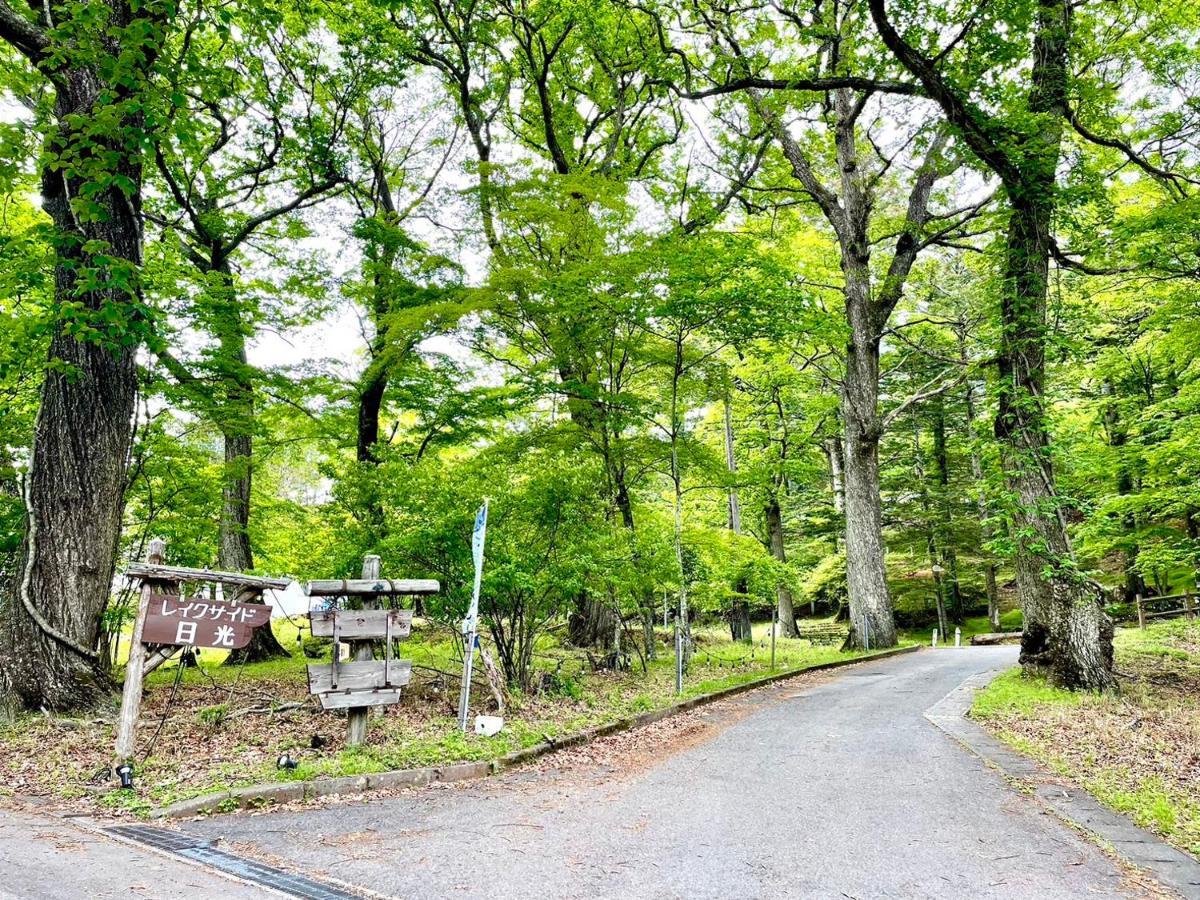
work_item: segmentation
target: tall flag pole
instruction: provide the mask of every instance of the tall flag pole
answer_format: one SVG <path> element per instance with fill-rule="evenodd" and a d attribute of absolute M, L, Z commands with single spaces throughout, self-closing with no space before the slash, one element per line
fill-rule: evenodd
<path fill-rule="evenodd" d="M 485 498 L 483 506 L 479 509 L 474 522 L 472 545 L 475 572 L 472 599 L 468 613 L 462 624 L 462 630 L 464 638 L 464 669 L 459 704 L 459 719 L 460 729 L 465 733 L 467 726 L 474 652 L 477 643 L 478 627 L 478 611 L 489 500 Z"/>

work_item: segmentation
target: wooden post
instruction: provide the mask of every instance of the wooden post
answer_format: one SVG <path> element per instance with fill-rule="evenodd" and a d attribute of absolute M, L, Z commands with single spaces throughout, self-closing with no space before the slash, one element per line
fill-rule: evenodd
<path fill-rule="evenodd" d="M 348 710 L 347 733 L 347 746 L 353 746 L 365 743 L 370 711 L 370 707 L 353 707 Z M 369 639 L 359 641 L 350 641 L 352 659 L 359 661 L 369 661 L 373 659 L 373 643 Z M 381 571 L 381 561 L 378 555 L 365 555 L 363 561 L 361 578 L 365 580 L 379 579 Z M 378 599 L 369 596 L 363 598 L 363 609 L 378 609 Z"/>
<path fill-rule="evenodd" d="M 1194 618 L 1195 608 L 1193 599 L 1193 595 L 1189 592 L 1184 595 L 1184 607 L 1186 618 L 1190 620 Z"/>
<path fill-rule="evenodd" d="M 136 729 L 139 716 L 146 656 L 142 638 L 144 623 L 152 591 L 151 582 L 143 577 L 141 586 L 139 604 L 131 637 L 131 644 L 125 672 L 122 701 L 118 724 L 113 767 L 132 761 L 136 750 Z M 150 542 L 147 560 L 149 564 L 161 564 L 165 554 L 165 540 L 155 539 Z"/>
<path fill-rule="evenodd" d="M 1139 627 L 1144 630 L 1146 627 L 1145 616 L 1143 606 L 1142 596 L 1138 593 L 1135 598 Z"/>

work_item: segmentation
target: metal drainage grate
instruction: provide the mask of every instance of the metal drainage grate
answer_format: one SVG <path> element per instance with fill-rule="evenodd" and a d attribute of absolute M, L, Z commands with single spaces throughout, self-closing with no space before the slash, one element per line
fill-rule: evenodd
<path fill-rule="evenodd" d="M 211 844 L 211 841 L 181 832 L 141 825 L 123 825 L 106 828 L 106 832 L 120 836 L 164 851 L 175 852 Z"/>
<path fill-rule="evenodd" d="M 266 886 L 302 900 L 359 900 L 358 896 L 340 889 L 260 863 L 233 855 L 207 846 L 200 846 L 178 851 L 180 855 L 237 876 L 247 881 Z"/>
<path fill-rule="evenodd" d="M 300 900 L 359 900 L 359 896 L 329 885 L 214 848 L 211 841 L 184 833 L 141 825 L 124 825 L 107 828 L 107 832 L 198 862 L 249 882 L 268 887 Z"/>

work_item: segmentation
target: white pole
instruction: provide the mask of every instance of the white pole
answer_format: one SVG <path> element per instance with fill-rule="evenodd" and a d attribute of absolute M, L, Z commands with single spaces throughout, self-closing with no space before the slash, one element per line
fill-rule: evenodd
<path fill-rule="evenodd" d="M 475 572 L 472 599 L 468 614 L 463 623 L 464 645 L 464 670 L 459 703 L 459 723 L 461 731 L 466 732 L 469 707 L 474 651 L 478 630 L 478 610 L 488 507 L 489 501 L 485 498 L 483 506 L 477 514 L 473 531 L 472 545 L 475 568 Z"/>
<path fill-rule="evenodd" d="M 938 628 L 935 627 L 932 631 L 931 647 L 936 648 L 938 643 L 938 634 L 939 636 Z"/>
<path fill-rule="evenodd" d="M 955 633 L 955 647 L 957 648 L 961 647 L 961 628 L 956 626 Z"/>

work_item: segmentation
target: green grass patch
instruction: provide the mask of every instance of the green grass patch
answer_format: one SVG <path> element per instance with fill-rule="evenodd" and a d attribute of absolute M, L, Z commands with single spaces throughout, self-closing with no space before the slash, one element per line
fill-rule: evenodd
<path fill-rule="evenodd" d="M 1182 849 L 1200 857 L 1200 799 L 1195 772 L 1195 752 L 1200 743 L 1200 623 L 1178 620 L 1156 623 L 1145 629 L 1119 629 L 1115 641 L 1117 668 L 1122 675 L 1119 691 L 1104 695 L 1066 691 L 1016 670 L 1003 673 L 975 697 L 971 714 L 1005 742 L 1081 785 L 1105 804 Z"/>

